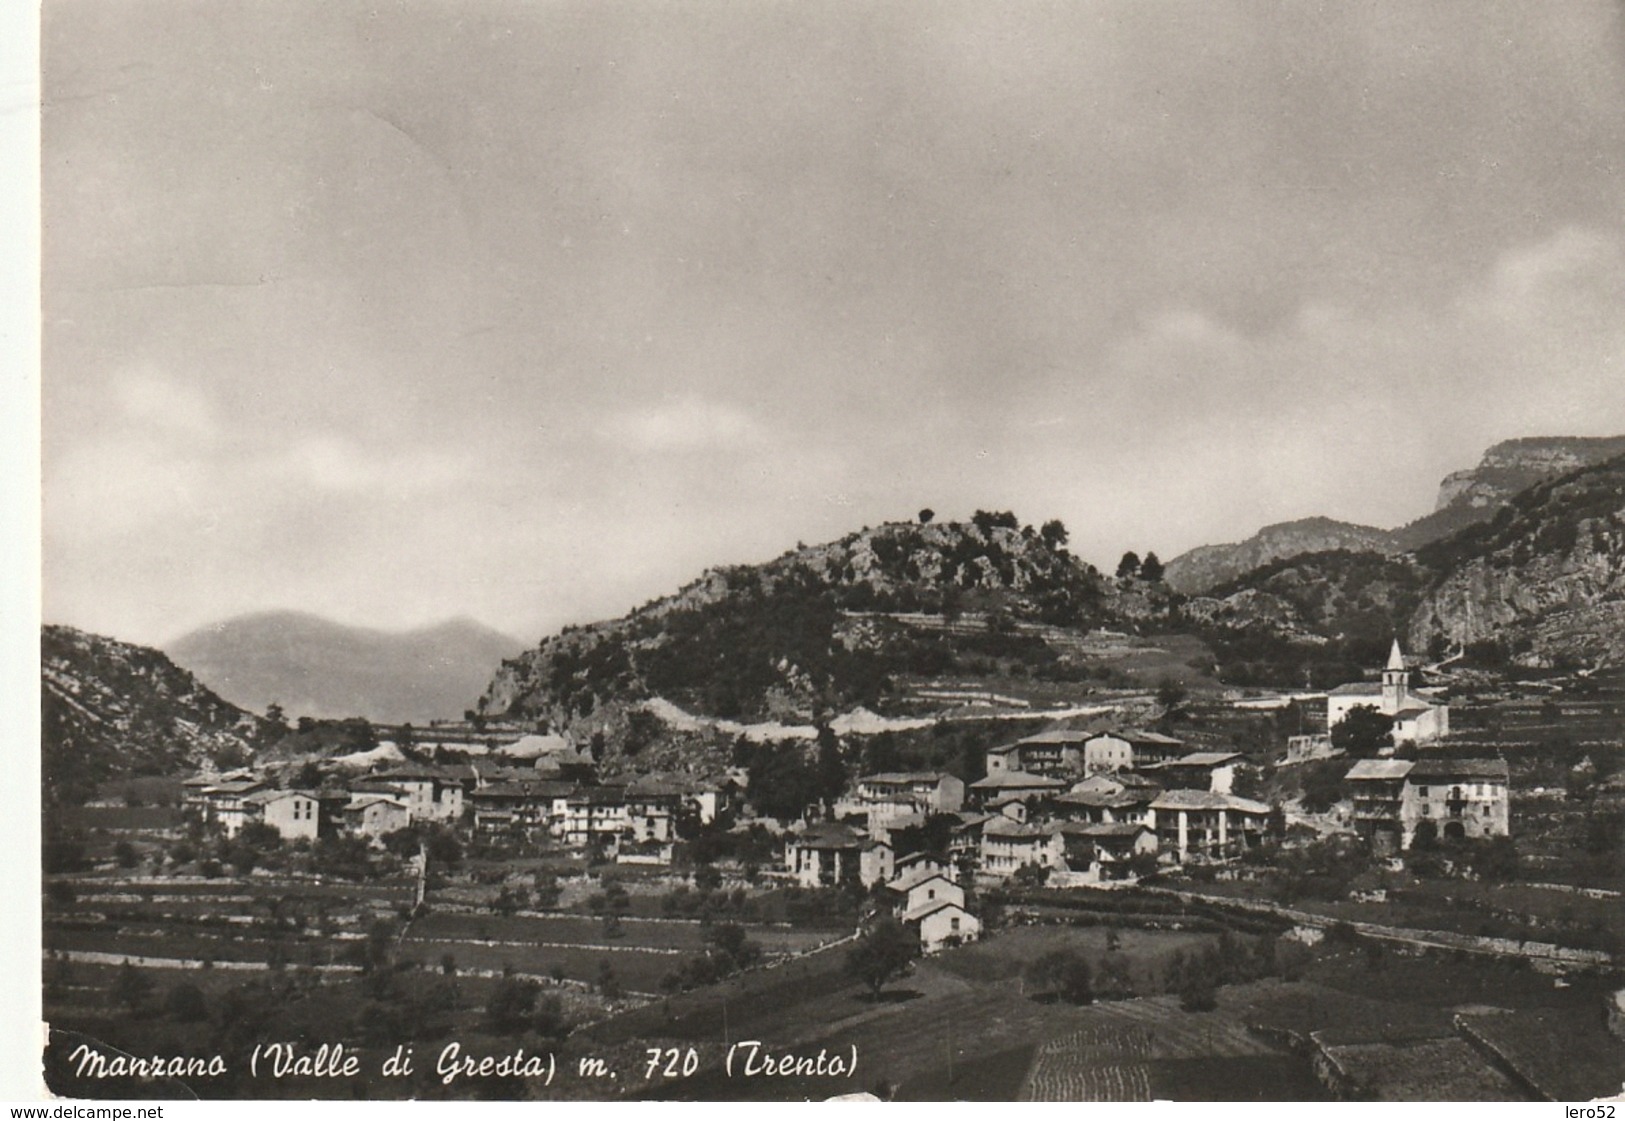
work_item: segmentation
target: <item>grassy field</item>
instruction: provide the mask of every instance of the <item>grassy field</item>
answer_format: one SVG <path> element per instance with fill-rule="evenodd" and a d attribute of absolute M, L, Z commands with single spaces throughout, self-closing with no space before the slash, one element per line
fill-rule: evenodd
<path fill-rule="evenodd" d="M 1104 926 L 1084 927 L 1055 924 L 1015 927 L 986 942 L 970 945 L 937 959 L 940 967 L 969 981 L 990 983 L 1011 982 L 1018 983 L 1026 966 L 1048 952 L 1064 948 L 1083 952 L 1096 972 L 1108 954 L 1108 941 L 1112 936 Z M 1177 952 L 1194 952 L 1214 942 L 1214 936 L 1205 934 L 1135 929 L 1123 929 L 1114 933 L 1119 942 L 1118 951 L 1137 987 L 1156 990 L 1168 961 Z"/>

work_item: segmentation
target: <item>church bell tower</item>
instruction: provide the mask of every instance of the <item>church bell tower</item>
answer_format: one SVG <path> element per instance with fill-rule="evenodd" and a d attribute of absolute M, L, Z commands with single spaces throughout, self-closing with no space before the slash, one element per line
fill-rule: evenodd
<path fill-rule="evenodd" d="M 1390 715 L 1405 707 L 1408 701 L 1408 684 L 1409 676 L 1400 646 L 1396 637 L 1393 643 L 1390 655 L 1382 676 L 1382 712 Z"/>

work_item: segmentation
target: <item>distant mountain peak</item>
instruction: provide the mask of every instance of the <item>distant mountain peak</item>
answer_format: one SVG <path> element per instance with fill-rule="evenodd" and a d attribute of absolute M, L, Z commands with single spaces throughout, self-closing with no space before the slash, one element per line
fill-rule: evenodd
<path fill-rule="evenodd" d="M 1231 544 L 1198 547 L 1167 561 L 1165 579 L 1175 590 L 1185 594 L 1199 594 L 1275 561 L 1300 554 L 1339 551 L 1388 553 L 1396 551 L 1391 535 L 1382 529 L 1316 516 L 1267 525 L 1245 541 Z"/>
<path fill-rule="evenodd" d="M 1177 591 L 1192 596 L 1235 580 L 1247 572 L 1296 555 L 1335 551 L 1371 552 L 1390 555 L 1413 550 L 1442 539 L 1470 525 L 1489 520 L 1514 497 L 1538 483 L 1625 454 L 1625 437 L 1522 437 L 1498 442 L 1485 451 L 1477 466 L 1451 473 L 1441 482 L 1434 511 L 1392 531 L 1352 524 L 1319 515 L 1268 525 L 1243 542 L 1197 547 L 1166 562 L 1166 579 Z"/>
<path fill-rule="evenodd" d="M 400 632 L 348 625 L 306 612 L 277 610 L 242 615 L 202 627 L 168 645 L 173 657 L 226 698 L 259 712 L 275 701 L 289 714 L 331 718 L 361 716 L 380 723 L 419 723 L 462 716 L 501 661 L 523 650 L 524 643 L 464 616 Z"/>

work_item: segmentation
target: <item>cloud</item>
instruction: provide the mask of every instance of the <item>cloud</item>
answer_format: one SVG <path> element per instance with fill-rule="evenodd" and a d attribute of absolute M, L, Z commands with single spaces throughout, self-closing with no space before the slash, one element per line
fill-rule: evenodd
<path fill-rule="evenodd" d="M 117 374 L 112 380 L 111 395 L 120 410 L 120 420 L 125 424 L 150 433 L 211 442 L 219 437 L 222 430 L 217 411 L 205 393 L 166 374 L 150 369 L 128 369 Z"/>
<path fill-rule="evenodd" d="M 628 446 L 635 450 L 650 453 L 681 453 L 714 450 L 735 450 L 762 446 L 768 442 L 768 430 L 751 415 L 731 404 L 694 398 L 665 401 L 655 407 L 638 410 L 612 419 L 603 426 L 602 435 L 611 442 Z"/>
<path fill-rule="evenodd" d="M 367 448 L 354 439 L 330 433 L 301 438 L 268 454 L 264 459 L 247 465 L 248 472 L 273 482 L 321 491 L 363 495 L 373 491 L 398 496 L 443 489 L 472 477 L 476 469 L 471 457 L 426 447 L 398 450 Z"/>

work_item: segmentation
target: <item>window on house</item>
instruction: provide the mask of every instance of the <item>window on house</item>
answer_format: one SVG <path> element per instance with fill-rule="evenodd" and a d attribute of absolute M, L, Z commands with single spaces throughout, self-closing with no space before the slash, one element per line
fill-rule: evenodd
<path fill-rule="evenodd" d="M 960 920 L 957 916 L 950 919 L 950 931 L 957 934 L 960 930 Z"/>

